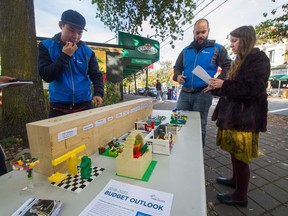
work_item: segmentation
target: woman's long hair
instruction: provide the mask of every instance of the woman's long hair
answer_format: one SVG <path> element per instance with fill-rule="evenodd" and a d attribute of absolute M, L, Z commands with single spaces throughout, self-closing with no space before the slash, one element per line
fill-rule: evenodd
<path fill-rule="evenodd" d="M 234 79 L 242 64 L 246 57 L 251 51 L 254 47 L 256 43 L 256 34 L 254 29 L 253 26 L 242 26 L 230 32 L 230 36 L 236 37 L 240 39 L 238 48 L 236 56 L 236 58 L 232 63 L 229 71 L 227 75 L 227 79 Z"/>

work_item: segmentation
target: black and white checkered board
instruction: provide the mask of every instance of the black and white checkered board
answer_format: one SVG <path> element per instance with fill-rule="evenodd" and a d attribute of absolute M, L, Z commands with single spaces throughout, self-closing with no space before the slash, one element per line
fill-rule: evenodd
<path fill-rule="evenodd" d="M 62 189 L 70 191 L 75 193 L 79 193 L 87 186 L 99 175 L 104 171 L 104 168 L 96 167 L 91 167 L 92 169 L 91 178 L 89 179 L 82 179 L 80 174 L 79 165 L 78 168 L 78 175 L 72 176 L 69 174 L 68 174 L 66 179 L 60 183 L 58 184 L 52 182 L 51 185 L 58 187 Z"/>

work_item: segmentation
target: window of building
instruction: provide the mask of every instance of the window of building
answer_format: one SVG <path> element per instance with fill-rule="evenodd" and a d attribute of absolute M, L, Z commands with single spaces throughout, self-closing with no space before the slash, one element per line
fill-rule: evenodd
<path fill-rule="evenodd" d="M 275 50 L 271 50 L 269 51 L 268 52 L 268 56 L 271 62 L 274 62 L 275 60 Z"/>

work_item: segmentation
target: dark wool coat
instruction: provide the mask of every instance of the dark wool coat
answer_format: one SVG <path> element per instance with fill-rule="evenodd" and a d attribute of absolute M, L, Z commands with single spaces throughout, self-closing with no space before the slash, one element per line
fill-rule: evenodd
<path fill-rule="evenodd" d="M 211 92 L 215 95 L 220 96 L 220 98 L 212 116 L 212 120 L 217 120 L 216 124 L 219 128 L 250 132 L 262 132 L 266 131 L 267 119 L 268 106 L 266 89 L 268 80 L 270 75 L 270 63 L 269 59 L 264 52 L 260 51 L 258 48 L 254 48 L 244 61 L 234 80 L 225 80 L 221 88 Z"/>

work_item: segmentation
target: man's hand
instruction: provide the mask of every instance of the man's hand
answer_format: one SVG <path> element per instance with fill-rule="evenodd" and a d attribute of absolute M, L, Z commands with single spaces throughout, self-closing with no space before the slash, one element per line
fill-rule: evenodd
<path fill-rule="evenodd" d="M 99 96 L 94 96 L 93 99 L 93 101 L 96 107 L 98 107 L 102 106 L 103 99 Z"/>
<path fill-rule="evenodd" d="M 71 56 L 72 56 L 74 52 L 78 49 L 78 45 L 77 47 L 76 43 L 68 42 L 68 40 L 62 50 L 62 52 L 63 52 L 68 55 Z"/>
<path fill-rule="evenodd" d="M 177 81 L 180 85 L 181 84 L 185 83 L 185 80 L 186 76 L 182 75 L 178 75 L 177 77 Z"/>

